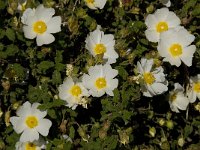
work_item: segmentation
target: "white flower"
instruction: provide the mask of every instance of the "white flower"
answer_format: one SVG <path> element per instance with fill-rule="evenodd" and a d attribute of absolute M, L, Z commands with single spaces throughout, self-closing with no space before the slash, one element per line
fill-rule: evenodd
<path fill-rule="evenodd" d="M 180 25 L 180 20 L 176 15 L 175 13 L 168 10 L 168 8 L 160 8 L 162 9 L 157 9 L 157 10 L 154 14 L 150 14 L 146 17 L 145 22 L 145 23 L 147 26 L 147 31 L 146 29 L 145 34 L 148 40 L 152 42 L 159 42 L 160 38 L 160 33 L 164 32 L 168 30 L 176 27 Z"/>
<path fill-rule="evenodd" d="M 104 34 L 104 32 L 99 29 L 101 27 L 97 26 L 97 29 L 95 31 L 91 32 L 90 33 L 87 37 L 85 41 L 86 43 L 86 49 L 90 51 L 90 52 L 94 57 L 98 55 L 103 54 L 103 59 L 108 59 L 107 63 L 111 64 L 116 62 L 116 60 L 119 56 L 118 55 L 114 49 L 115 42 L 114 37 L 112 34 Z"/>
<path fill-rule="evenodd" d="M 171 1 L 169 0 L 160 0 L 162 4 L 166 6 L 166 7 L 170 7 L 171 5 Z"/>
<path fill-rule="evenodd" d="M 178 109 L 182 110 L 186 110 L 187 106 L 188 106 L 189 102 L 188 98 L 185 96 L 183 87 L 178 83 L 175 83 L 175 85 L 174 83 L 175 89 L 169 93 L 169 102 L 171 110 L 177 113 L 179 113 L 179 110 Z"/>
<path fill-rule="evenodd" d="M 56 33 L 60 31 L 61 31 L 61 17 L 59 16 L 51 17 L 55 14 L 55 10 L 52 8 L 44 8 L 44 6 L 43 5 L 39 5 L 36 9 L 33 9 L 29 8 L 25 10 L 21 19 L 23 24 L 24 24 L 23 29 L 25 37 L 29 39 L 33 39 L 36 38 L 37 45 L 40 46 L 44 44 L 49 44 L 55 41 L 55 39 L 53 35 L 50 33 Z"/>
<path fill-rule="evenodd" d="M 163 69 L 162 67 L 158 67 L 153 69 L 152 67 L 154 62 L 153 59 L 148 60 L 144 58 L 143 58 L 140 60 L 142 61 L 137 63 L 137 68 L 144 82 L 145 83 L 140 86 L 142 86 L 141 89 L 143 93 L 144 96 L 151 97 L 155 95 L 158 95 L 163 93 L 167 91 L 168 89 L 168 83 L 166 79 L 165 78 L 165 74 L 163 73 Z"/>
<path fill-rule="evenodd" d="M 68 107 L 73 109 L 73 110 L 78 106 L 76 105 L 82 104 L 82 100 L 83 96 L 89 97 L 87 96 L 89 96 L 88 91 L 83 85 L 81 82 L 77 82 L 75 83 L 71 77 L 67 77 L 69 78 L 66 78 L 62 85 L 60 85 L 58 89 L 59 91 L 59 95 L 60 99 L 65 100 L 67 103 L 66 107 L 67 105 Z"/>
<path fill-rule="evenodd" d="M 41 139 L 31 142 L 22 142 L 18 141 L 15 145 L 15 149 L 16 148 L 15 150 L 36 150 L 46 149 L 46 143 L 43 139 L 39 138 Z"/>
<path fill-rule="evenodd" d="M 22 142 L 32 142 L 39 139 L 39 133 L 44 136 L 47 136 L 49 132 L 50 126 L 51 128 L 52 123 L 49 119 L 45 119 L 43 118 L 47 115 L 47 111 L 41 111 L 38 109 L 36 108 L 41 104 L 37 103 L 33 103 L 32 105 L 27 101 L 20 107 L 19 108 L 16 113 L 18 115 L 10 118 L 10 122 L 12 123 L 14 129 L 18 134 L 22 133 L 20 140 Z"/>
<path fill-rule="evenodd" d="M 161 34 L 161 39 L 159 43 L 158 44 L 158 48 L 157 48 L 160 55 L 160 56 L 164 57 L 163 61 L 169 62 L 172 65 L 176 65 L 177 67 L 181 65 L 181 61 L 183 61 L 187 66 L 191 66 L 192 65 L 192 61 L 193 55 L 196 49 L 195 45 L 189 45 L 194 41 L 195 37 L 191 34 L 184 28 L 183 27 L 179 27 L 174 29 L 168 30 L 168 31 Z"/>
<path fill-rule="evenodd" d="M 103 66 L 101 65 L 97 65 L 93 66 L 88 69 L 88 74 L 84 74 L 82 80 L 85 87 L 89 89 L 89 93 L 94 97 L 100 97 L 106 93 L 111 96 L 114 96 L 113 91 L 118 85 L 118 79 L 113 79 L 118 75 L 118 71 L 114 69 L 113 70 L 109 64 L 107 64 Z"/>
<path fill-rule="evenodd" d="M 107 0 L 85 0 L 86 4 L 90 9 L 94 9 L 94 10 L 98 8 L 100 9 L 104 9 L 103 8 L 105 5 Z"/>
<path fill-rule="evenodd" d="M 196 75 L 198 76 L 192 77 L 190 79 L 190 84 L 187 88 L 187 95 L 190 102 L 190 103 L 194 103 L 198 97 L 199 101 L 200 99 L 200 74 Z"/>

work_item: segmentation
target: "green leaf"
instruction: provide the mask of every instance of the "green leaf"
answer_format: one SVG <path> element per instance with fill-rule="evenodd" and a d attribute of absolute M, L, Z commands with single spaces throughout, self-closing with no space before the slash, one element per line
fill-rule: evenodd
<path fill-rule="evenodd" d="M 39 72 L 45 73 L 46 71 L 54 66 L 54 63 L 50 61 L 43 61 L 39 64 L 38 65 Z"/>
<path fill-rule="evenodd" d="M 73 126 L 71 126 L 70 129 L 69 133 L 69 137 L 72 139 L 74 139 L 75 134 L 75 130 Z"/>
<path fill-rule="evenodd" d="M 123 80 L 126 80 L 128 76 L 128 74 L 126 70 L 125 71 L 124 67 L 118 66 L 115 68 L 118 70 L 119 76 L 121 76 Z"/>
<path fill-rule="evenodd" d="M 186 138 L 192 133 L 193 129 L 194 128 L 190 125 L 186 125 L 184 129 L 184 137 Z"/>
<path fill-rule="evenodd" d="M 6 35 L 9 40 L 14 41 L 15 39 L 15 33 L 13 29 L 9 28 L 6 30 Z"/>

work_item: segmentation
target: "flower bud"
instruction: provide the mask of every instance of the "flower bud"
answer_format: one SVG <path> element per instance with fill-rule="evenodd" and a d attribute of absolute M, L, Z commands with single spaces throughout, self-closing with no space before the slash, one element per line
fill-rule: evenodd
<path fill-rule="evenodd" d="M 158 121 L 159 125 L 162 126 L 165 124 L 165 120 L 162 118 L 161 117 Z"/>
<path fill-rule="evenodd" d="M 4 120 L 7 127 L 10 125 L 10 113 L 11 113 L 9 109 L 5 114 L 5 119 Z"/>
<path fill-rule="evenodd" d="M 151 127 L 150 129 L 149 127 L 149 134 L 153 137 L 155 137 L 156 131 L 155 127 Z"/>
<path fill-rule="evenodd" d="M 182 137 L 181 136 L 178 140 L 178 145 L 181 147 L 183 147 L 185 142 L 184 138 Z"/>
<path fill-rule="evenodd" d="M 6 81 L 2 80 L 2 86 L 6 92 L 7 91 L 10 89 L 10 83 L 7 79 Z"/>
<path fill-rule="evenodd" d="M 166 123 L 167 128 L 172 129 L 173 129 L 174 126 L 173 121 L 170 120 L 169 119 Z"/>

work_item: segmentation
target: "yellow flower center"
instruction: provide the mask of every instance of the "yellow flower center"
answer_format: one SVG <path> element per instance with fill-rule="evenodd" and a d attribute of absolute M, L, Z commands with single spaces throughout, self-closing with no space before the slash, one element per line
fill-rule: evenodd
<path fill-rule="evenodd" d="M 157 33 L 158 31 L 160 33 L 168 30 L 168 24 L 165 22 L 159 22 L 156 26 Z"/>
<path fill-rule="evenodd" d="M 106 87 L 107 86 L 107 82 L 106 82 L 105 78 L 101 77 L 103 78 L 98 78 L 95 83 L 95 85 L 97 88 L 98 89 L 102 89 Z"/>
<path fill-rule="evenodd" d="M 95 45 L 94 51 L 96 55 L 100 54 L 104 54 L 106 51 L 106 46 L 105 48 L 104 44 L 96 44 L 96 47 Z"/>
<path fill-rule="evenodd" d="M 177 93 L 174 93 L 170 95 L 170 100 L 171 102 L 175 101 L 177 97 Z"/>
<path fill-rule="evenodd" d="M 94 1 L 95 0 L 86 0 L 86 3 L 92 3 L 93 5 Z"/>
<path fill-rule="evenodd" d="M 176 57 L 181 55 L 182 53 L 182 46 L 179 44 L 175 44 L 171 45 L 171 47 L 169 49 L 170 52 L 173 57 Z"/>
<path fill-rule="evenodd" d="M 28 116 L 26 119 L 26 124 L 29 128 L 33 128 L 37 126 L 38 124 L 38 119 L 34 116 Z"/>
<path fill-rule="evenodd" d="M 153 84 L 154 80 L 155 82 L 155 78 L 153 74 L 149 72 L 145 72 L 147 73 L 144 73 L 143 77 L 144 75 L 144 79 L 145 83 L 150 84 L 150 85 Z"/>
<path fill-rule="evenodd" d="M 38 21 L 33 24 L 33 28 L 34 32 L 39 33 L 37 34 L 42 34 L 47 30 L 47 26 L 45 22 L 41 21 Z"/>
<path fill-rule="evenodd" d="M 37 146 L 32 143 L 27 143 L 25 147 L 25 150 L 36 150 L 37 147 L 35 147 Z"/>
<path fill-rule="evenodd" d="M 193 87 L 193 90 L 198 93 L 200 93 L 200 82 L 196 83 L 195 83 Z"/>
<path fill-rule="evenodd" d="M 71 90 L 70 91 L 70 92 L 73 96 L 78 97 L 82 92 L 81 88 L 79 87 L 81 86 L 76 85 L 72 86 Z"/>

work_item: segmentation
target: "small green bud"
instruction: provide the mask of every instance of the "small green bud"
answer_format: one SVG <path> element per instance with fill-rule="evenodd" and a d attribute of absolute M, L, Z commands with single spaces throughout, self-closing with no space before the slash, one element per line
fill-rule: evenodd
<path fill-rule="evenodd" d="M 148 13 L 152 13 L 154 9 L 154 6 L 153 5 L 149 5 L 146 9 L 147 14 Z"/>
<path fill-rule="evenodd" d="M 170 120 L 169 119 L 166 123 L 167 128 L 172 129 L 173 129 L 174 126 L 173 121 Z"/>
<path fill-rule="evenodd" d="M 165 124 L 165 120 L 162 118 L 161 117 L 158 121 L 159 125 L 162 126 Z"/>
<path fill-rule="evenodd" d="M 183 147 L 185 142 L 184 138 L 182 137 L 181 136 L 178 140 L 178 145 L 181 147 Z"/>
<path fill-rule="evenodd" d="M 150 129 L 149 127 L 149 134 L 153 137 L 155 137 L 156 131 L 155 127 L 151 127 Z"/>

